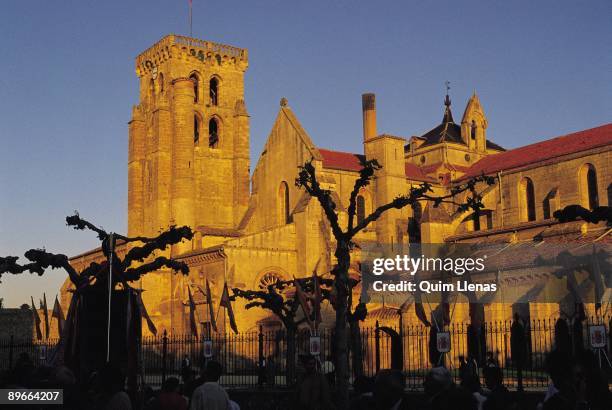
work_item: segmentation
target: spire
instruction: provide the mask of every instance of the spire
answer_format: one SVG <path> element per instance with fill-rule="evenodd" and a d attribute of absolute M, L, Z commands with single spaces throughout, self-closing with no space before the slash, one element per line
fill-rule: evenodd
<path fill-rule="evenodd" d="M 450 110 L 451 103 L 450 96 L 449 98 L 450 83 L 449 81 L 445 81 L 446 90 L 446 94 L 444 102 L 445 108 L 444 116 L 443 119 L 442 123 L 444 124 L 449 123 L 453 123 L 454 121 L 452 115 L 451 108 Z"/>

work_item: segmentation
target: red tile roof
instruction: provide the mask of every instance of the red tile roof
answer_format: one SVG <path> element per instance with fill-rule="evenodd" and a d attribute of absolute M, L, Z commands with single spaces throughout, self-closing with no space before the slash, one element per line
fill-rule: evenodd
<path fill-rule="evenodd" d="M 405 163 L 405 174 L 407 178 L 411 180 L 422 181 L 427 181 L 432 182 L 436 181 L 435 178 L 430 177 L 425 174 L 423 170 L 414 164 L 410 163 Z"/>
<path fill-rule="evenodd" d="M 488 156 L 473 164 L 461 179 L 465 179 L 483 174 L 491 174 L 499 171 L 512 169 L 545 161 L 557 157 L 583 151 L 594 148 L 612 144 L 612 123 L 573 133 L 514 149 L 501 153 Z"/>
<path fill-rule="evenodd" d="M 455 164 L 454 164 L 438 162 L 439 163 L 436 163 L 420 167 L 420 170 L 425 174 L 430 174 L 436 171 L 441 167 L 444 166 L 450 170 L 452 170 L 461 172 L 465 172 L 470 168 L 468 167 Z"/>
<path fill-rule="evenodd" d="M 323 164 L 324 168 L 359 172 L 362 169 L 361 162 L 365 158 L 364 155 L 351 153 L 328 150 L 319 148 L 319 151 L 323 157 Z M 415 165 L 410 163 L 406 163 L 405 168 L 406 177 L 412 180 L 423 181 L 433 181 L 435 180 L 425 174 Z"/>
<path fill-rule="evenodd" d="M 360 162 L 364 160 L 364 155 L 356 154 L 352 153 L 335 151 L 319 148 L 319 151 L 323 157 L 323 166 L 326 168 L 351 171 L 360 171 L 362 167 Z"/>

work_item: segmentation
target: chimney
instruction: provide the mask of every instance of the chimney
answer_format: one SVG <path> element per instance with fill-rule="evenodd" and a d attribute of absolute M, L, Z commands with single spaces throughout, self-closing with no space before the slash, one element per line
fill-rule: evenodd
<path fill-rule="evenodd" d="M 363 123 L 363 134 L 364 142 L 369 140 L 377 136 L 376 123 L 376 113 L 375 98 L 375 94 L 371 93 L 362 94 L 362 101 Z"/>

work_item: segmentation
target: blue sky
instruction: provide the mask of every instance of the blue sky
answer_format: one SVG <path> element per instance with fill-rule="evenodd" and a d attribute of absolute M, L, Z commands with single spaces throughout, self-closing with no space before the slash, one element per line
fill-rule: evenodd
<path fill-rule="evenodd" d="M 249 48 L 250 66 L 246 76 L 246 102 L 251 118 L 251 153 L 256 160 L 276 115 L 280 98 L 284 96 L 315 142 L 324 147 L 357 152 L 361 150 L 361 93 L 376 92 L 379 131 L 407 137 L 423 133 L 441 122 L 445 80 L 450 81 L 455 118 L 459 119 L 472 90 L 477 90 L 489 120 L 488 137 L 505 147 L 513 147 L 612 121 L 612 1 L 377 1 L 194 1 L 193 33 L 195 37 Z M 77 254 L 98 244 L 91 233 L 68 230 L 63 218 L 74 210 L 110 230 L 125 232 L 127 213 L 127 127 L 132 105 L 137 102 L 138 83 L 134 70 L 134 57 L 168 33 L 188 34 L 188 0 L 106 1 L 30 1 L 4 1 L 0 7 L 0 33 L 2 40 L 0 66 L 0 255 L 22 255 L 28 248 L 45 246 L 49 251 Z M 66 275 L 57 270 L 42 277 L 4 277 L 0 289 L 6 305 L 13 307 L 45 293 L 52 299 Z"/>

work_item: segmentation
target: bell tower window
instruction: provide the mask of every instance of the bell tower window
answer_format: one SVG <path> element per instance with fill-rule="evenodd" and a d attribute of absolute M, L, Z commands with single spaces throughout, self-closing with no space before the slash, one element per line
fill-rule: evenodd
<path fill-rule="evenodd" d="M 471 139 L 474 140 L 476 139 L 476 132 L 477 126 L 475 121 L 473 120 L 472 119 L 470 131 Z"/>
<path fill-rule="evenodd" d="M 212 148 L 218 148 L 219 136 L 218 123 L 216 119 L 215 118 L 211 118 L 209 122 L 209 147 Z"/>
<path fill-rule="evenodd" d="M 219 83 L 218 79 L 213 77 L 210 81 L 209 85 L 210 91 L 210 101 L 211 105 L 216 106 L 218 105 L 218 99 Z"/>
<path fill-rule="evenodd" d="M 194 101 L 196 104 L 199 100 L 199 80 L 198 76 L 194 73 L 195 74 L 191 74 L 189 78 L 193 81 L 194 85 Z"/>

